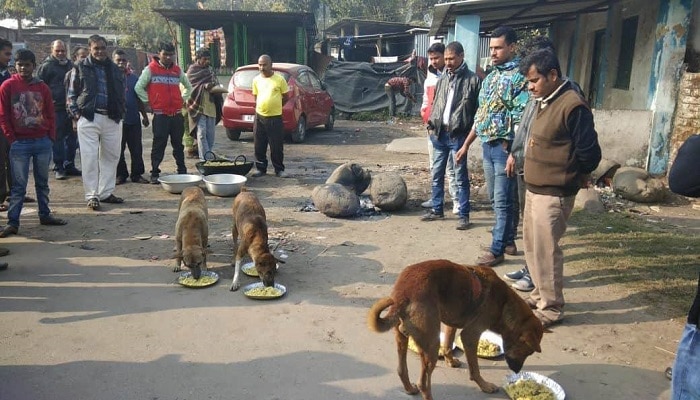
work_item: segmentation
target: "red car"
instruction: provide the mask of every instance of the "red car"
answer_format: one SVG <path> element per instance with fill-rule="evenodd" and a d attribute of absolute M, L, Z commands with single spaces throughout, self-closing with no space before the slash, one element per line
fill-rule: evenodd
<path fill-rule="evenodd" d="M 272 69 L 285 78 L 289 87 L 289 100 L 283 105 L 283 123 L 285 134 L 290 136 L 291 140 L 296 143 L 300 143 L 305 140 L 307 129 L 315 126 L 324 125 L 326 130 L 332 130 L 335 122 L 335 112 L 333 100 L 313 70 L 307 66 L 287 63 L 273 63 Z M 223 122 L 228 138 L 232 140 L 239 140 L 242 131 L 252 131 L 255 112 L 255 99 L 251 90 L 253 80 L 259 73 L 257 63 L 238 68 L 231 78 L 223 107 Z"/>

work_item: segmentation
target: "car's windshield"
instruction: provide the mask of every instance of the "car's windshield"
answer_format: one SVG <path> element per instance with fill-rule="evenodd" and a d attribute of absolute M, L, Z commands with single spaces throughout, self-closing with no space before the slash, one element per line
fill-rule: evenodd
<path fill-rule="evenodd" d="M 236 88 L 251 89 L 253 80 L 260 72 L 257 70 L 242 70 L 234 73 L 234 85 Z M 284 72 L 276 71 L 274 72 L 280 75 L 287 81 L 289 80 L 289 74 Z"/>

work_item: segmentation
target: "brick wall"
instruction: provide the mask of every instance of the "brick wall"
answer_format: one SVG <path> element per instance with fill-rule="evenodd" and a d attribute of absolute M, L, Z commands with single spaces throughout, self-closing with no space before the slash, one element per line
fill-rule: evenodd
<path fill-rule="evenodd" d="M 677 150 L 684 141 L 690 136 L 700 132 L 700 73 L 694 73 L 685 71 L 681 78 L 679 95 L 677 101 L 670 146 L 670 162 L 674 161 Z"/>

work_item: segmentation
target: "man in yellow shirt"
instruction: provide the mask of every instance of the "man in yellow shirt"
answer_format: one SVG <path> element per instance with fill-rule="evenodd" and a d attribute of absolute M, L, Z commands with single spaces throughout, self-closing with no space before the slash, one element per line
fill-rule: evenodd
<path fill-rule="evenodd" d="M 268 144 L 270 148 L 270 157 L 277 177 L 287 177 L 283 161 L 283 145 L 284 139 L 282 113 L 283 104 L 287 101 L 289 89 L 285 79 L 281 75 L 273 73 L 272 66 L 272 61 L 269 55 L 261 55 L 258 60 L 260 74 L 252 82 L 252 93 L 256 98 L 256 113 L 254 125 L 254 148 L 256 160 L 256 172 L 251 175 L 255 177 L 260 177 L 266 174 L 268 163 L 266 155 Z"/>

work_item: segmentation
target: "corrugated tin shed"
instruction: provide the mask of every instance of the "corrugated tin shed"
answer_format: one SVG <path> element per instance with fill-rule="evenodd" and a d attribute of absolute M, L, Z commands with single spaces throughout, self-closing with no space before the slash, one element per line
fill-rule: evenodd
<path fill-rule="evenodd" d="M 450 27 L 454 27 L 456 16 L 461 15 L 478 15 L 481 19 L 481 32 L 488 33 L 500 25 L 507 25 L 514 28 L 537 27 L 546 26 L 555 21 L 561 21 L 569 19 L 574 20 L 577 14 L 607 11 L 610 5 L 618 2 L 618 0 L 485 0 L 466 0 L 434 5 L 433 20 L 429 34 L 433 36 L 447 34 Z"/>

